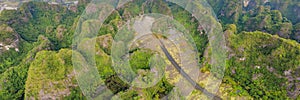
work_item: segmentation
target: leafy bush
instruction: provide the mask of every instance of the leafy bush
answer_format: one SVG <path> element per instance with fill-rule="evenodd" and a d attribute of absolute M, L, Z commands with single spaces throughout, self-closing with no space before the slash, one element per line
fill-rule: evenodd
<path fill-rule="evenodd" d="M 137 73 L 138 70 L 141 69 L 150 69 L 150 67 L 149 63 L 150 59 L 152 56 L 153 55 L 150 50 L 139 50 L 135 52 L 130 56 L 130 61 L 129 61 L 131 66 L 133 70 L 133 71 Z"/>

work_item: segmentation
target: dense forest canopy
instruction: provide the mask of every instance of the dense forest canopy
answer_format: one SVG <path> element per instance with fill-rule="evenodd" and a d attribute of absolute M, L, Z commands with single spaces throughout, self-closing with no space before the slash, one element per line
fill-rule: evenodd
<path fill-rule="evenodd" d="M 299 30 L 297 26 L 300 21 L 300 17 L 299 13 L 300 9 L 299 0 L 242 0 L 244 1 L 238 0 L 208 0 L 217 15 L 220 20 L 221 18 L 221 23 L 225 24 L 236 24 L 239 32 L 244 31 L 259 31 L 266 32 L 270 34 L 275 34 L 279 36 L 284 38 L 296 40 L 296 41 L 300 42 L 299 37 Z"/>
<path fill-rule="evenodd" d="M 248 99 L 299 99 L 300 75 L 300 4 L 299 0 L 206 0 L 212 7 L 219 21 L 222 25 L 224 34 L 226 41 L 228 52 L 225 74 L 219 89 L 216 95 L 224 99 L 233 98 L 239 99 L 240 97 Z M 3 10 L 0 15 L 0 99 L 6 100 L 9 99 L 87 99 L 81 90 L 78 84 L 73 71 L 72 54 L 74 52 L 83 57 L 88 55 L 81 51 L 74 51 L 72 43 L 77 24 L 81 16 L 90 0 L 79 0 L 79 4 L 75 6 L 69 7 L 58 5 L 52 5 L 45 2 L 27 2 L 23 4 L 16 10 Z M 209 56 L 211 55 L 210 46 L 207 32 L 201 29 L 201 23 L 197 23 L 195 17 L 187 11 L 176 4 L 168 2 L 164 0 L 134 0 L 115 10 L 104 22 L 95 39 L 95 61 L 98 73 L 103 80 L 98 84 L 104 84 L 113 94 L 118 96 L 123 99 L 160 99 L 171 94 L 176 94 L 171 91 L 176 88 L 172 80 L 165 76 L 153 87 L 145 88 L 132 87 L 127 83 L 120 79 L 112 66 L 111 50 L 112 46 L 112 42 L 119 29 L 129 20 L 143 14 L 152 13 L 159 13 L 170 16 L 181 24 L 188 30 L 194 41 L 198 51 L 199 63 L 203 66 L 198 70 L 204 75 L 209 74 L 211 68 Z M 147 49 L 139 48 L 130 51 L 130 64 L 135 73 L 145 75 L 151 71 L 149 60 L 155 53 Z M 196 98 L 199 92 L 194 90 L 187 98 Z M 91 38 L 86 38 L 79 45 L 85 46 L 85 43 L 90 43 Z M 86 26 L 89 26 L 89 22 L 85 22 Z M 202 86 L 201 81 L 197 82 Z M 89 31 L 87 27 L 85 31 Z"/>

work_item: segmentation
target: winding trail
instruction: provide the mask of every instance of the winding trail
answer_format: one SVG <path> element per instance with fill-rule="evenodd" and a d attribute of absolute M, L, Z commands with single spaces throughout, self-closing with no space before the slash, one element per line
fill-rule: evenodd
<path fill-rule="evenodd" d="M 160 43 L 160 46 L 164 53 L 168 59 L 176 69 L 188 82 L 194 86 L 194 88 L 200 91 L 209 97 L 211 97 L 215 100 L 223 100 L 220 97 L 212 93 L 211 93 L 204 88 L 202 87 L 193 80 L 192 79 L 179 65 L 174 59 L 168 51 L 163 43 L 160 39 L 158 39 Z"/>

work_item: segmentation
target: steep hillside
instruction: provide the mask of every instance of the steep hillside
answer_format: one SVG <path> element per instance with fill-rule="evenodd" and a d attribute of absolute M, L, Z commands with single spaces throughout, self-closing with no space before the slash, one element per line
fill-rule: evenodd
<path fill-rule="evenodd" d="M 36 53 L 42 50 L 50 50 L 52 46 L 51 45 L 50 41 L 46 38 L 42 36 L 40 36 L 37 42 L 34 43 L 29 45 L 29 44 L 25 42 L 22 46 L 21 52 L 28 52 L 26 53 L 22 54 L 18 53 L 9 53 L 5 52 L 5 53 L 1 55 L 2 59 L 17 57 L 12 60 L 5 60 L 1 65 L 1 70 L 0 81 L 3 83 L 0 83 L 0 99 L 20 99 L 24 98 L 25 84 L 27 77 L 27 72 L 31 63 L 34 59 Z M 22 47 L 26 47 L 27 46 L 31 46 L 35 48 L 28 48 L 32 50 L 27 50 Z M 14 51 L 7 51 L 10 52 L 16 52 Z M 14 54 L 16 55 L 11 55 Z"/>
<path fill-rule="evenodd" d="M 300 60 L 300 44 L 294 41 L 284 39 L 277 36 L 273 36 L 266 33 L 260 32 L 245 32 L 237 34 L 233 34 L 231 30 L 228 30 L 224 33 L 228 36 L 229 55 L 229 59 L 227 63 L 226 72 L 226 76 L 224 79 L 225 83 L 231 84 L 236 88 L 229 94 L 241 96 L 245 94 L 248 94 L 254 98 L 258 98 L 271 99 L 279 98 L 283 99 L 290 98 L 299 98 L 299 93 L 298 91 L 300 86 L 299 82 L 300 76 L 299 78 Z"/>
<path fill-rule="evenodd" d="M 64 49 L 63 49 L 58 52 L 57 53 L 52 51 L 42 51 L 38 53 L 37 54 L 34 61 L 31 64 L 28 71 L 28 75 L 25 87 L 25 99 L 62 99 L 68 96 L 73 95 L 79 95 L 76 97 L 72 99 L 76 99 L 82 98 L 82 97 L 81 93 L 77 94 L 73 94 L 71 93 L 76 92 L 75 88 L 78 88 L 77 82 L 75 78 L 75 74 L 73 70 L 71 58 L 72 54 L 72 50 Z"/>

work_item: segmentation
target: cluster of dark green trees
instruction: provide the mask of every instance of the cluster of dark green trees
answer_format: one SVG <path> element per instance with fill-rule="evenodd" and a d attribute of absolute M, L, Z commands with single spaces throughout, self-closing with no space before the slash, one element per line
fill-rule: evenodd
<path fill-rule="evenodd" d="M 215 11 L 215 12 L 223 25 L 224 26 L 227 24 L 236 24 L 239 32 L 244 31 L 260 31 L 275 35 L 288 39 L 292 39 L 300 42 L 299 35 L 300 37 L 299 30 L 299 22 L 300 18 L 299 13 L 300 12 L 299 7 L 300 9 L 299 1 L 295 0 L 245 0 L 243 1 L 239 0 L 207 0 L 211 5 Z M 248 3 L 244 1 L 249 1 Z"/>

